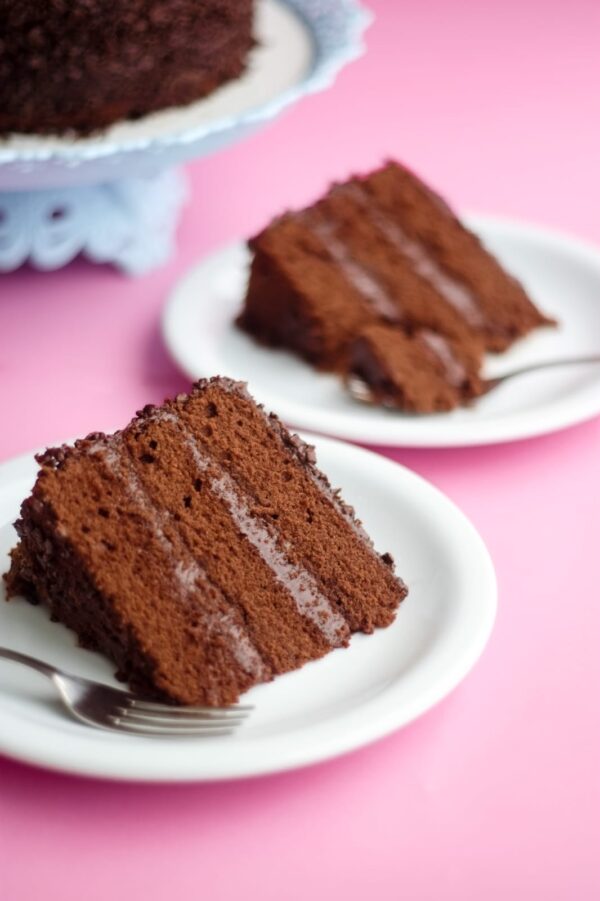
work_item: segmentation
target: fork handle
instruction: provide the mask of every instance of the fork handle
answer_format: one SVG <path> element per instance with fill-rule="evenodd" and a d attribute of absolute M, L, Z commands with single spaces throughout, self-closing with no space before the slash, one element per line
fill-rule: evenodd
<path fill-rule="evenodd" d="M 56 672 L 55 668 L 30 656 L 4 647 L 0 647 L 0 658 L 10 660 L 27 666 L 50 678 L 54 676 Z"/>

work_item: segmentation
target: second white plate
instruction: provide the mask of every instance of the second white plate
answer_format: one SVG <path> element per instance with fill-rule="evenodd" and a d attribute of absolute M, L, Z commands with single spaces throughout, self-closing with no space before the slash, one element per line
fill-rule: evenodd
<path fill-rule="evenodd" d="M 262 348 L 234 327 L 234 320 L 241 307 L 247 283 L 249 255 L 244 243 L 238 243 L 219 251 L 196 266 L 176 286 L 164 311 L 163 334 L 168 350 L 183 370 L 193 379 L 219 374 L 247 381 L 253 394 L 292 425 L 360 442 L 396 446 L 444 446 L 485 444 L 529 437 L 560 429 L 600 414 L 600 364 L 564 368 L 527 375 L 505 384 L 470 408 L 442 414 L 413 416 L 359 404 L 350 399 L 336 376 L 318 373 L 290 353 Z M 518 343 L 508 352 L 489 362 L 486 374 L 495 376 L 535 362 L 600 353 L 600 252 L 592 246 L 556 232 L 531 225 L 487 217 L 468 217 L 467 221 L 512 274 L 518 276 L 538 305 L 561 322 L 558 329 L 543 329 Z"/>

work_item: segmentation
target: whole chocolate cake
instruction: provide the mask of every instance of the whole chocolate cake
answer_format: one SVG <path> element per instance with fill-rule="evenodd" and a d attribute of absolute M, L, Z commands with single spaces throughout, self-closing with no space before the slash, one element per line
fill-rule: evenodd
<path fill-rule="evenodd" d="M 333 186 L 326 196 L 309 208 L 280 216 L 249 242 L 253 257 L 245 304 L 237 323 L 263 344 L 290 349 L 320 369 L 340 372 L 354 387 L 359 378 L 367 383 L 362 397 L 417 413 L 450 408 L 478 394 L 477 372 L 485 351 L 501 352 L 535 328 L 552 323 L 534 305 L 520 283 L 507 273 L 473 233 L 466 229 L 443 200 L 405 167 L 392 162 L 370 175 Z M 382 391 L 382 365 L 388 382 L 395 381 L 395 389 Z M 440 392 L 440 379 L 446 381 L 446 388 Z"/>
<path fill-rule="evenodd" d="M 82 645 L 102 651 L 118 665 L 120 676 L 145 694 L 173 702 L 218 705 L 232 703 L 248 688 L 348 644 L 351 633 L 389 625 L 408 589 L 394 574 L 391 556 L 378 554 L 352 511 L 316 467 L 314 451 L 253 401 L 242 384 L 217 378 L 197 383 L 189 395 L 181 395 L 159 407 L 145 407 L 124 430 L 113 435 L 95 434 L 72 445 L 49 450 L 38 458 L 41 468 L 31 496 L 24 501 L 16 528 L 20 538 L 7 579 L 9 597 L 19 594 L 48 605 L 53 617 L 75 630 Z"/>
<path fill-rule="evenodd" d="M 139 117 L 154 111 L 195 101 L 244 71 L 253 40 L 253 0 L 61 0 L 0 0 L 0 133 L 15 132 L 35 133 L 69 131 L 89 132 L 123 119 Z"/>

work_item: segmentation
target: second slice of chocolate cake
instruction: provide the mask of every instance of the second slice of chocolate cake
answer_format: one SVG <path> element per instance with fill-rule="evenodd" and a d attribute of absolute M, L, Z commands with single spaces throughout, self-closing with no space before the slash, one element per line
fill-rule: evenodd
<path fill-rule="evenodd" d="M 391 556 L 378 554 L 353 513 L 315 465 L 314 451 L 255 403 L 242 384 L 219 378 L 199 382 L 192 391 L 158 407 L 145 407 L 121 433 L 95 435 L 39 456 L 41 468 L 31 496 L 24 501 L 16 527 L 19 537 L 7 578 L 9 596 L 19 594 L 49 606 L 52 616 L 75 631 L 82 645 L 101 651 L 117 664 L 121 677 L 145 694 L 173 702 L 217 705 L 233 703 L 247 689 L 345 645 L 354 631 L 370 632 L 391 623 L 407 589 L 395 575 Z"/>
<path fill-rule="evenodd" d="M 461 356 L 478 367 L 486 351 L 504 351 L 517 339 L 552 321 L 536 308 L 520 283 L 504 270 L 473 232 L 464 227 L 445 202 L 409 170 L 393 161 L 370 175 L 333 186 L 329 193 L 311 207 L 279 217 L 249 242 L 253 256 L 245 303 L 237 323 L 261 343 L 294 351 L 319 369 L 348 374 L 354 364 L 356 341 L 365 330 L 378 326 L 397 330 L 395 374 L 403 373 L 403 392 L 397 393 L 395 405 L 414 412 L 431 412 L 430 400 L 421 405 L 418 398 L 427 396 L 412 378 L 410 364 L 420 360 L 415 372 L 431 369 L 432 353 L 438 357 L 437 371 L 443 373 L 438 364 L 448 347 L 457 349 Z M 471 389 L 456 391 L 450 380 L 441 402 L 432 408 L 447 409 L 474 395 Z M 390 359 L 393 342 L 386 340 L 386 355 Z M 374 402 L 381 392 L 367 386 Z M 431 341 L 419 339 L 425 335 L 434 336 Z M 410 400 L 402 407 L 403 396 Z"/>

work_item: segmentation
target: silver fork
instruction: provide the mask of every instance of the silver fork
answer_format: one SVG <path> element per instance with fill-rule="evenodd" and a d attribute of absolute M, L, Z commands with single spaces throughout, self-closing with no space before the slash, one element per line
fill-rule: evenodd
<path fill-rule="evenodd" d="M 219 736 L 232 734 L 253 708 L 249 706 L 237 705 L 229 707 L 180 707 L 146 701 L 132 693 L 67 673 L 44 662 L 10 649 L 0 647 L 0 658 L 23 664 L 48 677 L 55 687 L 67 710 L 78 720 L 88 725 L 109 730 L 143 737 L 198 736 Z"/>
<path fill-rule="evenodd" d="M 487 394 L 503 383 L 515 377 L 541 370 L 565 366 L 600 363 L 600 355 L 589 356 L 576 358 L 566 358 L 549 361 L 545 361 L 527 365 L 494 378 L 489 378 L 484 380 L 482 394 Z"/>

